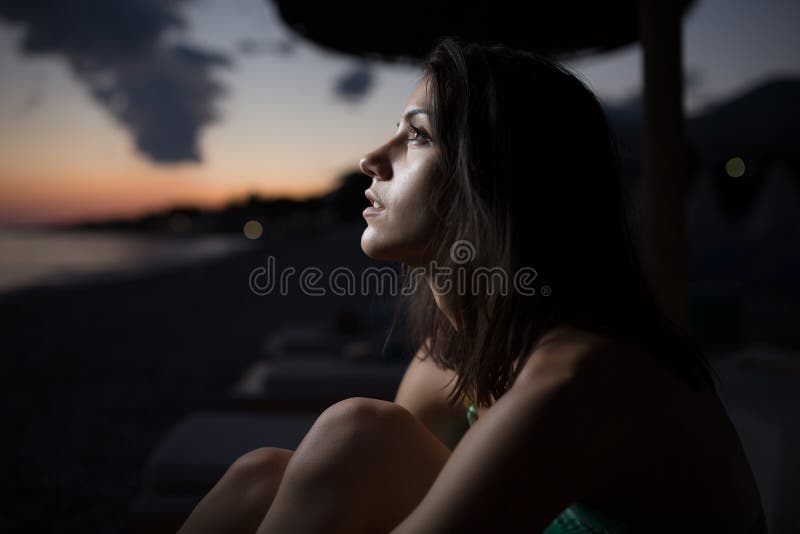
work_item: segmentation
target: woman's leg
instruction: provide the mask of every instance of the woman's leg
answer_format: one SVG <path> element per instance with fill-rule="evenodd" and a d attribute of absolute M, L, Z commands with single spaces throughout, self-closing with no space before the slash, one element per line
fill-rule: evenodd
<path fill-rule="evenodd" d="M 289 461 L 276 496 L 258 530 L 258 534 L 303 533 L 337 533 L 388 532 L 410 513 L 424 496 L 450 455 L 450 450 L 406 409 L 392 402 L 363 398 L 351 398 L 331 406 L 316 421 Z"/>
<path fill-rule="evenodd" d="M 285 469 L 292 455 L 292 450 L 266 447 L 251 451 L 237 459 L 205 497 L 199 503 L 178 532 L 180 534 L 218 534 L 223 532 L 233 534 L 254 534 L 275 496 Z"/>

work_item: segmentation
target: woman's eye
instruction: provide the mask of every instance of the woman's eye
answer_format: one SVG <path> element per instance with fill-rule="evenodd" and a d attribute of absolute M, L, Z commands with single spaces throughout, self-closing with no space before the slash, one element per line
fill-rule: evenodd
<path fill-rule="evenodd" d="M 430 136 L 423 130 L 414 126 L 409 124 L 409 130 L 408 134 L 407 141 L 416 142 L 430 142 Z M 399 121 L 396 125 L 398 129 L 400 126 Z"/>
<path fill-rule="evenodd" d="M 415 127 L 411 126 L 411 131 L 409 132 L 409 136 L 408 141 L 426 141 L 429 139 L 426 133 L 420 129 Z"/>

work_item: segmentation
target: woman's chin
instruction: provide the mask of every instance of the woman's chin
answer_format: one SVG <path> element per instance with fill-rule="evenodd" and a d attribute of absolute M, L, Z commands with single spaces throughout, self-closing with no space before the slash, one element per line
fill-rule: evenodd
<path fill-rule="evenodd" d="M 367 228 L 362 235 L 361 240 L 361 247 L 363 252 L 369 257 L 376 260 L 386 260 L 384 247 L 382 247 L 377 241 L 372 233 L 370 228 Z"/>
<path fill-rule="evenodd" d="M 398 255 L 398 251 L 396 247 L 390 246 L 386 243 L 380 240 L 373 232 L 370 228 L 367 228 L 362 235 L 361 242 L 362 251 L 369 257 L 376 260 L 387 261 L 403 261 L 402 255 Z"/>
<path fill-rule="evenodd" d="M 363 252 L 369 257 L 376 260 L 401 262 L 413 266 L 422 265 L 426 263 L 422 259 L 417 247 L 409 246 L 404 242 L 399 242 L 395 241 L 390 243 L 379 234 L 374 229 L 367 227 L 363 233 L 361 239 L 361 247 Z"/>

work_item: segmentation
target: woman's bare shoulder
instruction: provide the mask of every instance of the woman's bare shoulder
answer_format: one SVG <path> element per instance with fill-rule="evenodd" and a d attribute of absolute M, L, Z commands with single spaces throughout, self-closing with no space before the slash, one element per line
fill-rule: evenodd
<path fill-rule="evenodd" d="M 569 326 L 560 326 L 548 331 L 535 346 L 528 357 L 522 363 L 522 367 L 510 390 L 528 389 L 546 395 L 549 391 L 562 388 L 575 382 L 579 376 L 586 375 L 591 366 L 600 365 L 600 360 L 609 361 L 609 355 L 620 354 L 623 348 L 615 349 L 614 345 L 620 343 L 610 337 Z M 479 416 L 485 415 L 492 406 L 478 408 Z"/>
<path fill-rule="evenodd" d="M 525 361 L 517 379 L 517 383 L 529 381 L 550 380 L 568 381 L 582 377 L 588 372 L 597 373 L 602 369 L 621 368 L 617 365 L 612 365 L 612 361 L 618 363 L 626 359 L 641 358 L 642 354 L 635 354 L 636 349 L 621 339 L 569 326 L 561 326 L 547 332 L 536 345 L 529 356 Z"/>
<path fill-rule="evenodd" d="M 525 362 L 511 389 L 524 389 L 535 395 L 548 396 L 553 392 L 569 393 L 568 397 L 585 406 L 589 401 L 598 417 L 618 418 L 623 411 L 632 419 L 647 411 L 658 411 L 659 407 L 651 404 L 666 403 L 685 389 L 656 359 L 654 355 L 625 339 L 597 333 L 572 327 L 563 327 L 556 331 L 549 332 L 532 352 Z M 629 402 L 635 398 L 641 401 L 634 403 Z"/>

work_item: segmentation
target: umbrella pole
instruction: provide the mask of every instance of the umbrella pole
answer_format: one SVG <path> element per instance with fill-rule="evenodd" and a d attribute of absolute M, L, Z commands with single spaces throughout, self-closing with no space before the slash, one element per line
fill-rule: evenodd
<path fill-rule="evenodd" d="M 639 14 L 640 38 L 643 49 L 644 96 L 643 101 L 644 127 L 644 156 L 642 161 L 643 225 L 643 261 L 649 283 L 663 311 L 680 326 L 686 327 L 685 216 L 685 202 L 688 189 L 688 171 L 684 130 L 681 27 L 682 17 L 681 3 L 667 0 L 641 0 Z"/>

